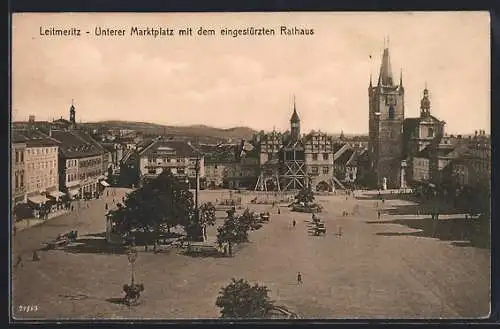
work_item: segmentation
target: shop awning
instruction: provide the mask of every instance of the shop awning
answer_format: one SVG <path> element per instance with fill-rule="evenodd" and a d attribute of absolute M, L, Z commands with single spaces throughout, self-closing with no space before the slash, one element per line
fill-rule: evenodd
<path fill-rule="evenodd" d="M 103 180 L 104 181 L 100 181 L 100 184 L 106 187 L 109 187 L 110 185 L 110 184 Z"/>
<path fill-rule="evenodd" d="M 66 194 L 60 191 L 52 191 L 54 192 L 50 192 L 49 195 L 57 199 L 65 195 Z"/>
<path fill-rule="evenodd" d="M 74 196 L 78 194 L 79 194 L 79 189 L 70 189 L 69 191 L 68 189 L 68 193 L 70 196 Z"/>
<path fill-rule="evenodd" d="M 32 202 L 33 203 L 38 204 L 42 204 L 48 201 L 49 199 L 42 195 L 38 195 L 34 196 L 28 197 L 28 200 Z"/>

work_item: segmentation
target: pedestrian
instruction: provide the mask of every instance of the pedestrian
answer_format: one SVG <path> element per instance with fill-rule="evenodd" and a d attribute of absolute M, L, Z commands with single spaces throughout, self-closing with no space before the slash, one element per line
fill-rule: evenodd
<path fill-rule="evenodd" d="M 34 250 L 33 253 L 32 260 L 35 261 L 40 261 L 40 258 L 36 250 Z"/>
<path fill-rule="evenodd" d="M 385 199 L 383 197 L 382 199 L 382 203 L 385 203 Z"/>
<path fill-rule="evenodd" d="M 295 227 L 296 226 L 296 222 L 294 218 L 292 222 L 292 227 Z"/>
<path fill-rule="evenodd" d="M 298 271 L 297 278 L 297 282 L 298 284 L 302 284 L 303 283 L 302 280 L 302 274 L 299 272 Z"/>
<path fill-rule="evenodd" d="M 115 200 L 113 199 L 112 201 L 114 205 L 115 201 Z"/>
<path fill-rule="evenodd" d="M 13 231 L 13 235 L 16 236 L 17 230 L 17 228 L 15 224 L 14 223 Z"/>
<path fill-rule="evenodd" d="M 377 212 L 378 218 L 379 219 L 380 219 L 381 213 L 380 211 Z"/>
<path fill-rule="evenodd" d="M 108 210 L 108 205 L 109 204 L 105 203 L 105 210 Z"/>
<path fill-rule="evenodd" d="M 278 206 L 278 211 L 277 211 L 279 215 L 280 213 L 280 208 Z"/>

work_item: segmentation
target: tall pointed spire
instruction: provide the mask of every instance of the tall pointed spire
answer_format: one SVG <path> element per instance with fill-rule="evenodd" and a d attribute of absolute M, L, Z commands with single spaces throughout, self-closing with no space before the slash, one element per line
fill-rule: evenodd
<path fill-rule="evenodd" d="M 403 84 L 403 79 L 402 78 L 403 72 L 401 67 L 400 72 L 400 81 L 399 86 L 401 86 L 402 88 Z"/>
<path fill-rule="evenodd" d="M 293 95 L 293 112 L 292 116 L 290 120 L 292 123 L 295 122 L 300 122 L 300 119 L 297 112 L 296 108 L 296 104 L 295 95 Z"/>
<path fill-rule="evenodd" d="M 369 86 L 371 89 L 373 85 L 372 84 L 372 75 L 370 72 L 370 79 Z"/>
<path fill-rule="evenodd" d="M 392 70 L 390 62 L 389 50 L 384 39 L 384 49 L 382 57 L 382 62 L 381 64 L 379 78 L 378 83 L 379 85 L 388 86 L 393 86 L 393 79 Z"/>

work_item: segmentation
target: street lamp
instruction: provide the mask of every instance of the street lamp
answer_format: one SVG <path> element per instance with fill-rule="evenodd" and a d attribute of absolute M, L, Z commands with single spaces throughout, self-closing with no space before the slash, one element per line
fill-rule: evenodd
<path fill-rule="evenodd" d="M 134 286 L 134 266 L 136 259 L 137 261 L 138 254 L 134 247 L 130 248 L 127 255 L 129 263 L 131 264 L 131 286 Z"/>
<path fill-rule="evenodd" d="M 200 176 L 199 178 L 200 170 L 200 162 L 199 155 L 197 155 L 196 158 L 195 169 L 196 177 L 196 181 L 195 200 L 195 218 L 198 222 L 199 218 L 199 200 L 198 195 L 200 187 Z"/>
<path fill-rule="evenodd" d="M 134 265 L 136 261 L 138 256 L 137 252 L 134 247 L 131 247 L 128 252 L 127 255 L 128 260 L 131 265 L 131 285 L 126 284 L 123 286 L 123 290 L 125 293 L 125 301 L 129 306 L 137 304 L 141 292 L 145 290 L 143 284 L 135 284 L 134 275 Z"/>

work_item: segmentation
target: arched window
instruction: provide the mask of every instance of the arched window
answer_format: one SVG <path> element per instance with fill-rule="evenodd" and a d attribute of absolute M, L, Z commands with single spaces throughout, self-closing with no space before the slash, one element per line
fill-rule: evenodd
<path fill-rule="evenodd" d="M 388 111 L 389 119 L 390 120 L 394 120 L 395 118 L 395 110 L 393 106 L 391 105 L 389 108 L 389 113 Z"/>

